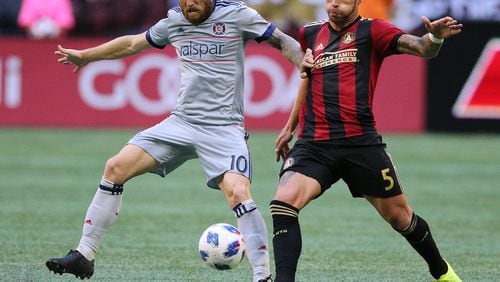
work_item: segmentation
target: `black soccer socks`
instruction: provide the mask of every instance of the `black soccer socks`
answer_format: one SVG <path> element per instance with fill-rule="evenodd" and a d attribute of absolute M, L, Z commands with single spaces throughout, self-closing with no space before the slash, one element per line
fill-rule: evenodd
<path fill-rule="evenodd" d="M 431 234 L 430 229 L 426 221 L 417 215 L 413 214 L 410 226 L 404 230 L 399 231 L 406 239 L 410 244 L 422 257 L 428 264 L 431 275 L 436 279 L 447 271 L 447 264 L 441 256 L 437 246 Z"/>
<path fill-rule="evenodd" d="M 298 219 L 299 210 L 288 204 L 274 199 L 270 204 L 270 209 L 273 221 L 273 245 L 275 260 L 276 282 L 295 281 L 295 274 L 297 267 L 299 257 L 301 253 L 302 244 L 300 227 Z"/>

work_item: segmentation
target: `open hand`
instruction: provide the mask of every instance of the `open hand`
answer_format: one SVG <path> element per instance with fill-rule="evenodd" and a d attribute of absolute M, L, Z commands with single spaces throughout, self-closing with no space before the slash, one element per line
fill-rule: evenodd
<path fill-rule="evenodd" d="M 63 56 L 57 60 L 59 62 L 66 65 L 74 65 L 76 66 L 74 70 L 73 71 L 74 73 L 78 72 L 81 68 L 88 64 L 88 62 L 83 59 L 82 58 L 82 51 L 79 50 L 69 49 L 64 48 L 60 45 L 58 45 L 58 50 L 54 52 L 57 55 Z"/>
<path fill-rule="evenodd" d="M 451 37 L 460 33 L 463 27 L 463 25 L 457 22 L 458 21 L 449 16 L 438 19 L 432 22 L 426 17 L 422 15 L 422 20 L 427 31 L 434 35 L 435 37 L 445 39 Z"/>
<path fill-rule="evenodd" d="M 286 128 L 284 128 L 280 133 L 277 138 L 275 142 L 276 162 L 280 161 L 280 159 L 285 159 L 290 149 L 288 143 L 292 140 L 293 136 L 293 133 Z"/>

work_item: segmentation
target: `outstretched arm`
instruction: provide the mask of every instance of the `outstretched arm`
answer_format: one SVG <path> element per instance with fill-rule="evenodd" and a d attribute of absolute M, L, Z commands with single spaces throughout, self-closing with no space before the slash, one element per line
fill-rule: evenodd
<path fill-rule="evenodd" d="M 304 52 L 302 51 L 299 43 L 294 39 L 277 28 L 276 28 L 269 39 L 268 38 L 268 43 L 273 47 L 281 51 L 282 55 L 295 65 L 299 69 L 301 73 L 301 77 L 305 77 L 305 69 L 301 66 L 302 60 L 304 56 Z"/>
<path fill-rule="evenodd" d="M 299 120 L 299 113 L 301 108 L 304 103 L 306 98 L 309 79 L 305 79 L 301 80 L 301 84 L 296 98 L 292 109 L 290 113 L 288 121 L 279 134 L 275 142 L 275 150 L 277 159 L 275 159 L 279 162 L 280 158 L 284 160 L 288 154 L 289 150 L 289 146 L 288 143 L 292 140 L 294 132 L 298 124 Z"/>
<path fill-rule="evenodd" d="M 407 34 L 401 36 L 398 41 L 398 51 L 405 54 L 410 54 L 420 56 L 426 58 L 433 58 L 438 54 L 444 39 L 454 36 L 461 32 L 463 25 L 458 23 L 456 20 L 451 17 L 444 17 L 432 22 L 426 17 L 422 15 L 422 20 L 428 33 L 421 37 Z"/>
<path fill-rule="evenodd" d="M 116 38 L 103 44 L 90 48 L 82 50 L 68 49 L 64 48 L 60 45 L 58 45 L 58 50 L 54 53 L 61 56 L 57 61 L 63 64 L 71 65 L 72 64 L 76 66 L 73 72 L 78 72 L 83 67 L 89 63 L 95 61 L 116 59 L 136 54 L 144 50 L 152 47 L 146 39 L 145 33 L 134 35 L 128 35 Z"/>

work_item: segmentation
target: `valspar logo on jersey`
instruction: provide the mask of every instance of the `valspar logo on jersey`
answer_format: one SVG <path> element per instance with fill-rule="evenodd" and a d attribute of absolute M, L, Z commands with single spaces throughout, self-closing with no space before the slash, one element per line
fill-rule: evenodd
<path fill-rule="evenodd" d="M 174 109 L 180 85 L 179 64 L 176 58 L 160 54 L 146 54 L 140 56 L 127 67 L 123 60 L 116 60 L 95 62 L 82 69 L 78 81 L 78 89 L 81 97 L 86 105 L 96 110 L 105 111 L 122 109 L 130 105 L 139 113 L 150 116 L 158 116 L 167 114 Z M 271 56 L 261 55 L 247 55 L 245 67 L 245 91 L 244 95 L 246 115 L 253 117 L 265 117 L 278 111 L 287 111 L 292 107 L 300 81 L 300 77 L 296 70 L 288 76 L 285 69 L 275 60 Z M 149 97 L 141 90 L 141 82 L 147 74 L 153 70 L 159 71 L 158 77 L 154 91 L 158 94 L 156 98 Z M 111 90 L 106 92 L 100 91 L 97 82 L 99 77 L 111 77 L 118 77 L 112 81 L 108 79 L 105 83 L 111 83 Z M 258 93 L 258 87 L 262 85 L 262 74 L 270 81 L 266 88 L 267 93 Z M 253 76 L 259 72 L 259 81 Z"/>
<path fill-rule="evenodd" d="M 188 44 L 179 46 L 179 52 L 181 57 L 196 57 L 201 58 L 206 55 L 221 55 L 224 44 L 219 42 L 207 43 L 199 43 L 189 40 Z"/>

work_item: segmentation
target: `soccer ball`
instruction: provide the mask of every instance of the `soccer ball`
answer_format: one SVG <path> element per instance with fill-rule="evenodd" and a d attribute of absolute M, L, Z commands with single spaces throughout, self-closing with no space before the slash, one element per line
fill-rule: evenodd
<path fill-rule="evenodd" d="M 218 270 L 226 270 L 234 268 L 241 262 L 244 257 L 246 245 L 241 233 L 236 227 L 226 223 L 218 223 L 210 226 L 203 232 L 199 241 L 199 253 L 203 262 L 209 266 Z"/>

